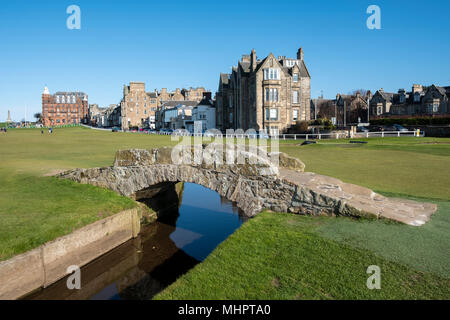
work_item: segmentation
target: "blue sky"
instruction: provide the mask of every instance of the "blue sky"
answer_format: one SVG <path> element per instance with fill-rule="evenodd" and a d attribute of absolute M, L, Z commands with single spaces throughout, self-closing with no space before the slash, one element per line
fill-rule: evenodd
<path fill-rule="evenodd" d="M 411 87 L 412 83 L 450 85 L 450 1 L 378 1 L 331 1 L 280 0 L 276 1 L 195 1 L 147 1 L 139 0 L 117 1 L 78 0 L 30 1 L 17 0 L 0 2 L 0 121 L 4 121 L 10 108 L 14 120 L 21 120 L 27 111 L 27 119 L 32 120 L 32 114 L 41 110 L 41 95 L 44 85 L 48 85 L 50 91 L 85 91 L 89 96 L 89 102 L 103 106 L 120 101 L 124 84 L 130 81 L 144 81 L 148 91 L 165 87 L 171 90 L 177 87 L 203 86 L 213 91 L 217 89 L 219 72 L 228 72 L 243 54 L 248 54 L 253 47 L 260 59 L 271 53 L 293 57 L 300 46 L 304 48 L 306 62 L 312 77 L 312 97 L 317 97 L 322 89 L 325 97 L 334 97 L 338 92 L 346 93 L 358 88 L 377 89 L 381 87 L 388 91 Z M 74 3 L 81 8 L 81 30 L 66 29 L 66 8 Z M 370 30 L 366 27 L 367 7 L 373 3 L 381 8 L 381 30 Z"/>

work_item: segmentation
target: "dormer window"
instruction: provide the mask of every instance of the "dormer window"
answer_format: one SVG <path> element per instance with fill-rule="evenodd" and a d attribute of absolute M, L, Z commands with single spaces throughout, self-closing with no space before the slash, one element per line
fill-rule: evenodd
<path fill-rule="evenodd" d="M 414 102 L 420 102 L 420 93 L 417 93 L 417 91 L 414 95 Z"/>
<path fill-rule="evenodd" d="M 272 68 L 266 68 L 268 69 L 264 69 L 264 80 L 280 80 L 280 69 Z"/>
<path fill-rule="evenodd" d="M 298 73 L 294 73 L 293 76 L 293 82 L 298 82 L 299 76 L 298 78 Z"/>

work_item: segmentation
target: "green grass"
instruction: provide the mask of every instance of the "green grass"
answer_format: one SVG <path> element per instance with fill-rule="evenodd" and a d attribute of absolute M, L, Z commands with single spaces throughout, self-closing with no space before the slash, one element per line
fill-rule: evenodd
<path fill-rule="evenodd" d="M 280 144 L 280 150 L 300 159 L 306 164 L 306 171 L 318 173 L 338 178 L 346 182 L 361 185 L 372 189 L 377 192 L 388 192 L 404 196 L 413 196 L 434 199 L 450 200 L 450 139 L 428 138 L 411 138 L 357 139 L 369 141 L 367 145 L 350 144 L 347 140 L 331 140 L 319 142 L 317 145 L 299 146 L 299 142 L 285 142 Z"/>
<path fill-rule="evenodd" d="M 276 214 L 265 212 L 245 224 L 220 246 L 202 263 L 198 265 L 157 296 L 156 299 L 331 299 L 450 299 L 450 280 L 428 273 L 420 272 L 401 264 L 383 258 L 367 250 L 362 250 L 323 237 L 316 231 L 322 224 L 326 224 L 329 219 L 305 217 L 288 214 Z M 381 290 L 369 290 L 365 284 L 369 276 L 366 272 L 370 265 L 378 265 L 381 269 Z"/>
<path fill-rule="evenodd" d="M 207 259 L 158 296 L 158 298 L 219 299 L 365 299 L 401 298 L 423 299 L 440 298 L 449 299 L 450 257 L 450 139 L 418 138 L 367 139 L 368 145 L 350 145 L 347 140 L 323 140 L 316 145 L 300 146 L 301 141 L 281 141 L 280 150 L 299 158 L 306 163 L 306 170 L 336 177 L 346 182 L 362 185 L 389 196 L 412 198 L 421 201 L 431 201 L 438 204 L 438 211 L 426 225 L 419 228 L 383 221 L 354 220 L 345 218 L 316 218 L 282 214 L 264 213 L 245 224 L 233 235 L 218 247 Z M 117 149 L 150 148 L 176 144 L 170 137 L 96 131 L 83 128 L 57 128 L 53 135 L 41 134 L 39 129 L 11 129 L 0 137 L 0 260 L 28 250 L 98 219 L 135 205 L 132 201 L 107 190 L 44 176 L 60 171 L 80 167 L 111 166 Z M 382 271 L 382 291 L 371 291 L 366 288 L 366 270 L 369 265 L 379 265 Z"/>
<path fill-rule="evenodd" d="M 150 148 L 163 145 L 172 144 L 169 137 L 104 132 L 81 128 L 56 128 L 51 136 L 46 131 L 43 136 L 40 129 L 10 129 L 7 134 L 0 134 L 0 261 L 29 250 L 83 226 L 107 216 L 135 206 L 134 202 L 111 191 L 87 185 L 82 185 L 45 176 L 63 170 L 86 167 L 108 166 L 112 164 L 117 149 L 140 148 Z"/>

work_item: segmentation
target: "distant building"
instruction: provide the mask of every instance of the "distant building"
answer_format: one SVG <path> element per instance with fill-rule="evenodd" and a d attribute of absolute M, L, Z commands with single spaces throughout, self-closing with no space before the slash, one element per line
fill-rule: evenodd
<path fill-rule="evenodd" d="M 198 105 L 198 101 L 168 101 L 161 106 L 158 111 L 156 117 L 156 129 L 169 129 L 173 130 L 180 129 L 184 129 L 189 130 L 193 127 L 192 114 L 193 109 Z"/>
<path fill-rule="evenodd" d="M 243 55 L 237 66 L 233 67 L 231 74 L 221 74 L 219 80 L 219 86 L 216 98 L 217 125 L 221 130 L 232 129 L 254 129 L 258 131 L 262 130 L 274 134 L 285 131 L 299 120 L 310 120 L 310 83 L 311 77 L 304 61 L 302 48 L 300 48 L 295 59 L 287 58 L 283 56 L 275 57 L 272 53 L 263 59 L 258 59 L 254 50 L 248 55 Z"/>
<path fill-rule="evenodd" d="M 8 110 L 8 115 L 6 123 L 12 123 L 10 112 L 10 110 Z"/>
<path fill-rule="evenodd" d="M 415 115 L 419 116 L 428 115 L 439 115 L 450 114 L 450 109 L 449 105 L 450 97 L 450 86 L 444 87 L 440 87 L 433 84 L 429 87 L 425 87 L 419 84 L 414 84 L 410 92 L 408 92 L 404 89 L 399 89 L 397 93 L 388 93 L 381 89 L 376 92 L 370 102 L 370 111 L 372 116 L 377 116 L 381 117 L 385 116 L 406 115 Z"/>
<path fill-rule="evenodd" d="M 88 95 L 82 92 L 57 92 L 52 96 L 46 86 L 42 95 L 42 121 L 45 126 L 58 126 L 70 124 L 78 124 L 82 123 L 87 124 L 89 120 L 88 113 Z"/>
<path fill-rule="evenodd" d="M 193 109 L 192 118 L 192 122 L 201 122 L 202 126 L 202 132 L 212 129 L 216 129 L 216 109 L 213 104 L 211 100 L 205 98 Z M 191 133 L 195 130 L 192 128 Z"/>
<path fill-rule="evenodd" d="M 167 103 L 172 103 L 188 102 L 186 103 L 194 102 L 198 104 L 202 99 L 205 94 L 212 94 L 201 87 L 187 90 L 177 88 L 174 92 L 170 92 L 164 87 L 159 93 L 156 89 L 152 92 L 146 92 L 144 82 L 130 82 L 129 86 L 124 86 L 123 98 L 120 104 L 120 113 L 121 121 L 120 126 L 126 130 L 132 127 L 145 127 L 153 129 L 159 127 L 158 122 L 158 113 L 167 107 Z"/>
<path fill-rule="evenodd" d="M 336 124 L 340 126 L 345 125 L 363 123 L 367 123 L 368 117 L 368 99 L 372 98 L 369 90 L 366 95 L 362 96 L 359 92 L 349 95 L 344 95 L 338 94 L 336 98 L 336 105 L 337 115 L 335 115 L 336 119 Z"/>

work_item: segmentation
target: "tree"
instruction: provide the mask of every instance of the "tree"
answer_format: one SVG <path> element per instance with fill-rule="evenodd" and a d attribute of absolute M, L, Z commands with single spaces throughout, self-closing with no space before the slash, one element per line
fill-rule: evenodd
<path fill-rule="evenodd" d="M 362 89 L 356 89 L 352 91 L 348 94 L 352 95 L 356 95 L 358 93 L 363 97 L 365 97 L 369 91 L 370 90 Z"/>
<path fill-rule="evenodd" d="M 309 125 L 307 121 L 297 121 L 295 125 L 292 128 L 292 132 L 295 133 L 308 133 L 309 127 Z"/>
<path fill-rule="evenodd" d="M 336 111 L 335 104 L 333 101 L 329 100 L 319 100 L 317 103 L 317 117 L 323 119 L 330 119 L 336 115 Z"/>
<path fill-rule="evenodd" d="M 36 119 L 40 122 L 42 122 L 42 114 L 40 113 L 35 113 L 34 116 L 35 120 Z"/>

